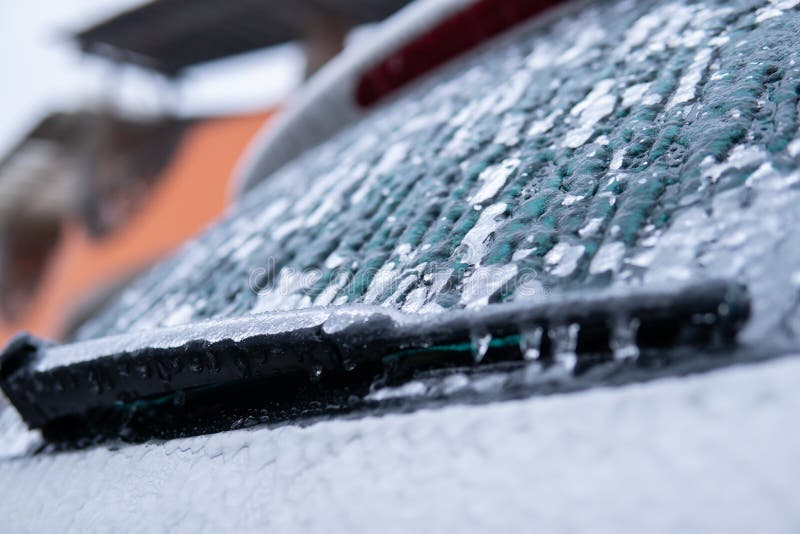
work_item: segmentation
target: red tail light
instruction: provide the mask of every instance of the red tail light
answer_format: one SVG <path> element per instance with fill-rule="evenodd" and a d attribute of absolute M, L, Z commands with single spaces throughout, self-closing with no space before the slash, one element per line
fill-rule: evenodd
<path fill-rule="evenodd" d="M 415 79 L 523 21 L 562 2 L 564 0 L 480 0 L 469 7 L 455 14 L 394 52 L 365 72 L 358 82 L 356 90 L 356 100 L 359 106 L 368 107 Z"/>

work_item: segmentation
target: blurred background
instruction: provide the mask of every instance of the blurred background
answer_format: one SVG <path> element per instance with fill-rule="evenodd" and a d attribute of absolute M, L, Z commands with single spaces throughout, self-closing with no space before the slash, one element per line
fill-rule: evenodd
<path fill-rule="evenodd" d="M 3 74 L 0 97 L 0 346 L 21 329 L 49 339 L 64 339 L 136 275 L 193 236 L 219 216 L 230 202 L 232 174 L 246 146 L 307 78 L 348 45 L 369 42 L 369 26 L 403 6 L 404 0 L 349 1 L 215 0 L 43 0 L 0 0 L 0 70 Z"/>

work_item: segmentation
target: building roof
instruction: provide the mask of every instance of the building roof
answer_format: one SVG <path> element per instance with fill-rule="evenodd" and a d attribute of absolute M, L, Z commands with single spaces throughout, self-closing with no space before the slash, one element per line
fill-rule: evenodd
<path fill-rule="evenodd" d="M 302 0 L 291 2 L 284 0 L 261 1 L 249 0 L 155 0 L 79 32 L 73 36 L 85 52 L 154 69 L 169 75 L 178 74 L 182 69 L 197 64 L 299 39 L 305 34 L 311 20 L 325 17 L 354 25 L 381 20 L 406 4 L 409 0 L 365 0 L 357 2 L 346 0 Z"/>

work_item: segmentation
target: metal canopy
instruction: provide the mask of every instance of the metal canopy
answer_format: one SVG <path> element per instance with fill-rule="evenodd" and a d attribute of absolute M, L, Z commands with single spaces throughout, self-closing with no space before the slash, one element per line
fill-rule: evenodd
<path fill-rule="evenodd" d="M 406 4 L 409 0 L 300 0 L 155 0 L 140 7 L 123 13 L 78 33 L 73 36 L 85 52 L 154 69 L 173 76 L 189 66 L 302 38 L 307 32 L 309 25 L 321 19 L 326 18 L 350 25 L 362 24 L 383 19 Z"/>

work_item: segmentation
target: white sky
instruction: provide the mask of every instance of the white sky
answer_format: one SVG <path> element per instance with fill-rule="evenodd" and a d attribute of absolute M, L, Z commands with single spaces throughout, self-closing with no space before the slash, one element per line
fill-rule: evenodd
<path fill-rule="evenodd" d="M 68 38 L 72 31 L 83 28 L 129 7 L 141 4 L 143 0 L 0 0 L 0 157 L 43 116 L 53 110 L 80 107 L 102 96 L 110 97 L 127 112 L 142 113 L 154 112 L 169 101 L 180 114 L 199 114 L 242 111 L 263 107 L 277 102 L 301 79 L 303 68 L 301 52 L 293 45 L 252 53 L 188 70 L 183 80 L 168 92 L 157 77 L 132 67 L 114 70 L 101 60 L 82 56 Z"/>

